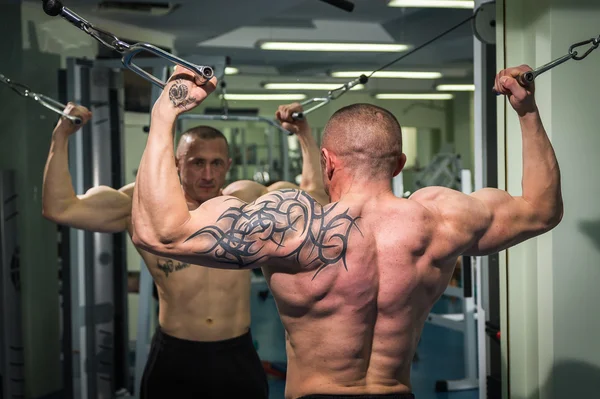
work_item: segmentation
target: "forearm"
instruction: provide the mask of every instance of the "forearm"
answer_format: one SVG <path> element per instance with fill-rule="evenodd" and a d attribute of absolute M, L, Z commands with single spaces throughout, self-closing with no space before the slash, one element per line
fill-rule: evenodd
<path fill-rule="evenodd" d="M 43 179 L 42 198 L 42 204 L 43 214 L 47 217 L 55 217 L 65 211 L 77 198 L 72 183 L 72 179 L 69 171 L 68 158 L 68 135 L 64 134 L 59 131 L 54 131 L 52 137 L 48 158 L 45 167 Z"/>
<path fill-rule="evenodd" d="M 301 185 L 300 184 L 301 189 L 308 191 L 323 190 L 323 184 L 320 165 L 320 150 L 308 127 L 306 131 L 302 132 L 297 135 L 301 148 L 303 161 Z"/>
<path fill-rule="evenodd" d="M 520 118 L 523 140 L 523 172 L 522 183 L 523 197 L 536 211 L 540 212 L 540 217 L 553 219 L 562 217 L 562 198 L 559 166 L 551 143 L 544 128 L 539 113 L 537 111 L 526 114 Z"/>
<path fill-rule="evenodd" d="M 178 230 L 190 217 L 185 198 L 181 188 L 176 168 L 173 141 L 173 133 L 175 117 L 162 117 L 153 112 L 147 144 L 141 160 L 136 180 L 132 213 L 134 229 L 134 234 L 143 241 L 158 241 L 165 243 L 173 238 L 173 236 Z"/>

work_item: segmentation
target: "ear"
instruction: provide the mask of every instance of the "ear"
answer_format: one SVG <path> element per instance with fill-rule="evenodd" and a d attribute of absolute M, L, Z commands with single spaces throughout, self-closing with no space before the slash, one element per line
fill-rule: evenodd
<path fill-rule="evenodd" d="M 332 153 L 330 153 L 327 149 L 323 148 L 321 151 L 321 166 L 328 180 L 331 180 L 335 169 L 335 161 Z"/>
<path fill-rule="evenodd" d="M 395 170 L 393 175 L 394 177 L 398 175 L 403 169 L 406 163 L 407 158 L 405 154 L 403 153 L 402 153 Z"/>
<path fill-rule="evenodd" d="M 232 165 L 232 158 L 229 158 L 227 162 L 227 171 L 229 171 Z"/>

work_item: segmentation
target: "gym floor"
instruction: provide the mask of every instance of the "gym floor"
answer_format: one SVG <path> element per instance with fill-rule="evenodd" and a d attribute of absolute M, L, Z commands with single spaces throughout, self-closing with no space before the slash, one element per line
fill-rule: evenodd
<path fill-rule="evenodd" d="M 464 375 L 464 346 L 462 333 L 426 323 L 424 328 L 418 350 L 418 360 L 413 365 L 411 376 L 416 399 L 478 399 L 479 390 L 445 393 L 435 393 L 435 385 L 437 380 L 448 380 L 461 379 Z M 285 382 L 280 380 L 270 380 L 270 399 L 284 399 Z M 443 312 L 452 308 L 452 312 L 460 311 L 457 307 L 442 299 L 434 308 L 433 312 Z"/>

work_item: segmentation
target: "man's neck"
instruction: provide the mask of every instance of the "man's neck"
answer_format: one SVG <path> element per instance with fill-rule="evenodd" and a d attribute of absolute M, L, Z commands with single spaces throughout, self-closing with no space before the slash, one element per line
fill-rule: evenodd
<path fill-rule="evenodd" d="M 336 202 L 345 199 L 367 200 L 381 195 L 392 194 L 392 190 L 391 181 L 381 180 L 347 178 L 344 183 L 334 184 L 330 187 L 330 196 L 331 202 Z"/>

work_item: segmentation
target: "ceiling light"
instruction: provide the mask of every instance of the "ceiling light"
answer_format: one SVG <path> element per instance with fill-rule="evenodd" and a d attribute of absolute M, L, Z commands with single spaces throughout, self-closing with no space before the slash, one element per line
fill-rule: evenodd
<path fill-rule="evenodd" d="M 439 72 L 424 72 L 402 71 L 380 71 L 376 72 L 370 78 L 392 78 L 415 79 L 438 79 L 442 77 L 442 74 Z M 363 75 L 369 76 L 372 72 L 360 71 L 338 71 L 330 73 L 332 77 L 341 78 L 354 78 Z"/>
<path fill-rule="evenodd" d="M 473 84 L 443 84 L 436 86 L 436 90 L 441 91 L 474 91 L 475 89 L 475 85 Z"/>
<path fill-rule="evenodd" d="M 302 51 L 329 51 L 352 52 L 400 52 L 405 51 L 411 47 L 405 44 L 383 43 L 330 43 L 308 42 L 283 42 L 267 41 L 259 43 L 260 48 L 264 50 Z"/>
<path fill-rule="evenodd" d="M 385 100 L 449 100 L 453 98 L 453 94 L 431 93 L 408 94 L 404 93 L 381 93 L 375 95 L 375 98 Z"/>
<path fill-rule="evenodd" d="M 474 1 L 460 0 L 391 0 L 388 4 L 388 6 L 393 7 L 408 7 L 431 8 L 453 8 L 474 9 L 475 3 Z"/>
<path fill-rule="evenodd" d="M 237 75 L 239 73 L 239 69 L 234 67 L 226 67 L 225 70 L 225 74 L 228 75 Z"/>
<path fill-rule="evenodd" d="M 287 101 L 291 101 L 304 100 L 307 96 L 303 94 L 231 94 L 227 93 L 225 96 L 226 100 L 231 101 Z"/>
<path fill-rule="evenodd" d="M 344 84 L 340 83 L 266 83 L 262 86 L 266 89 L 275 90 L 334 90 L 343 87 Z M 358 84 L 349 90 L 360 90 L 364 89 L 364 85 Z"/>

